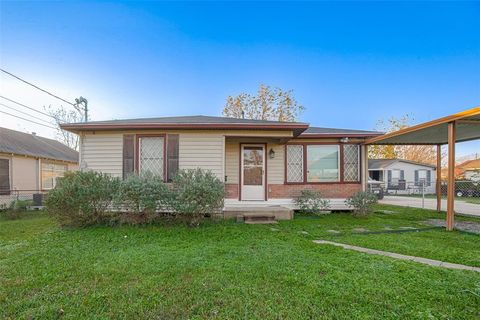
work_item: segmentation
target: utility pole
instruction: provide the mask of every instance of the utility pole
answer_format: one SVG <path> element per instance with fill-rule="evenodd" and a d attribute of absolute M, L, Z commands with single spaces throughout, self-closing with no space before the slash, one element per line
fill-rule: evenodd
<path fill-rule="evenodd" d="M 84 121 L 87 122 L 88 122 L 88 100 L 85 98 L 81 96 L 80 97 L 75 99 L 76 105 L 76 107 L 77 111 L 81 112 L 83 111 L 84 113 L 84 117 L 85 117 Z M 78 105 L 82 103 L 84 105 L 82 111 Z"/>

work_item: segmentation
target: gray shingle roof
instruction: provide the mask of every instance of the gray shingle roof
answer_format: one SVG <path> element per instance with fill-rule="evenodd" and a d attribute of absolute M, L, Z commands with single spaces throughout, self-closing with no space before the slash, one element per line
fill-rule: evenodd
<path fill-rule="evenodd" d="M 265 124 L 272 125 L 276 124 L 280 125 L 289 124 L 305 124 L 307 123 L 295 122 L 285 122 L 264 120 L 244 119 L 224 117 L 196 115 L 194 116 L 186 116 L 164 117 L 147 118 L 127 119 L 100 121 L 93 121 L 86 123 L 84 122 L 80 123 L 76 123 L 73 125 L 99 125 L 103 124 L 107 125 L 124 124 L 195 124 Z"/>
<path fill-rule="evenodd" d="M 347 129 L 332 128 L 316 127 L 310 127 L 302 133 L 302 135 L 315 134 L 326 134 L 324 135 L 333 134 L 357 134 L 374 135 L 378 135 L 383 134 L 382 132 L 374 131 L 357 130 Z"/>
<path fill-rule="evenodd" d="M 78 152 L 70 148 L 58 141 L 31 134 L 21 132 L 0 127 L 0 152 L 13 154 L 24 155 L 43 158 L 73 162 L 78 162 Z"/>
<path fill-rule="evenodd" d="M 429 164 L 413 161 L 401 159 L 369 159 L 368 162 L 368 169 L 373 169 L 371 170 L 380 169 L 378 170 L 383 169 L 397 162 L 401 162 L 413 164 L 423 166 L 434 168 L 436 168 L 436 166 Z"/>

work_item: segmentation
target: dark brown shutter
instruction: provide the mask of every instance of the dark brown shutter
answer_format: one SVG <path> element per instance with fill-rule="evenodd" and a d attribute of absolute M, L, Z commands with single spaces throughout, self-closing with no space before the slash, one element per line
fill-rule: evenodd
<path fill-rule="evenodd" d="M 10 181 L 9 172 L 10 174 L 9 165 L 9 160 L 7 159 L 0 159 L 0 195 L 9 195 L 10 193 Z"/>
<path fill-rule="evenodd" d="M 167 181 L 172 181 L 172 180 L 178 172 L 179 166 L 179 134 L 168 134 L 167 137 Z"/>
<path fill-rule="evenodd" d="M 135 140 L 135 136 L 133 135 L 124 135 L 123 138 L 123 179 L 134 173 L 134 162 L 135 146 L 134 142 Z"/>

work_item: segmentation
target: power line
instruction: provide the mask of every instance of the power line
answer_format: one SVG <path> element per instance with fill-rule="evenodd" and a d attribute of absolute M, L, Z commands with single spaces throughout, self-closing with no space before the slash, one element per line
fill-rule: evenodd
<path fill-rule="evenodd" d="M 0 67 L 0 71 L 4 72 L 4 73 L 9 75 L 17 79 L 18 80 L 23 82 L 45 93 L 62 101 L 76 108 L 77 108 L 77 105 L 70 102 L 48 91 L 37 86 L 5 70 L 1 68 Z"/>
<path fill-rule="evenodd" d="M 0 103 L 0 105 L 12 110 L 16 111 L 17 112 L 33 118 L 44 122 L 50 124 L 52 124 L 51 123 L 43 119 L 29 114 L 25 112 L 19 110 L 10 106 L 6 105 L 2 103 Z"/>
<path fill-rule="evenodd" d="M 31 120 L 15 115 L 0 110 L 0 113 L 3 113 L 8 115 L 14 117 L 27 121 L 40 125 L 53 129 L 57 130 L 57 128 L 47 125 Z"/>
<path fill-rule="evenodd" d="M 52 118 L 56 120 L 56 118 L 55 117 L 51 115 L 35 109 L 35 108 L 27 106 L 28 105 L 23 104 L 8 98 L 4 96 L 0 95 L 0 98 L 2 98 L 16 104 L 29 109 L 38 113 Z"/>

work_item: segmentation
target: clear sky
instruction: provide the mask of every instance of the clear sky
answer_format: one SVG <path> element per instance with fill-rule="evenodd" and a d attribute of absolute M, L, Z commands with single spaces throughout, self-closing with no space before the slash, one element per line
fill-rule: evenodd
<path fill-rule="evenodd" d="M 412 113 L 417 123 L 480 105 L 480 2 L 326 2 L 314 3 L 264 2 L 185 3 L 131 2 L 1 2 L 0 6 L 0 65 L 5 69 L 71 100 L 81 95 L 89 99 L 92 120 L 193 114 L 220 115 L 227 96 L 245 92 L 254 92 L 260 83 L 293 90 L 297 100 L 307 108 L 300 120 L 319 126 L 361 129 L 373 129 L 378 119 Z M 47 104 L 58 105 L 57 101 L 2 74 L 1 90 L 3 95 L 39 108 Z M 53 131 L 0 113 L 0 125 L 50 136 Z M 480 152 L 480 142 L 459 145 L 461 154 Z"/>

